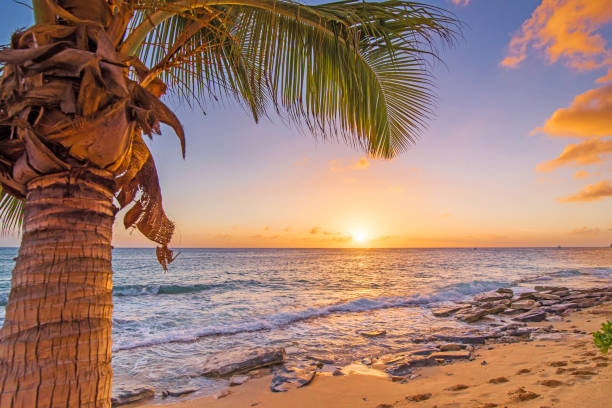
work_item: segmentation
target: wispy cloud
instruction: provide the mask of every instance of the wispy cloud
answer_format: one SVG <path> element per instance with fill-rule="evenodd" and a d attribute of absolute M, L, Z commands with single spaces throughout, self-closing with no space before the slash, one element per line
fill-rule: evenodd
<path fill-rule="evenodd" d="M 580 170 L 575 173 L 573 177 L 575 179 L 583 179 L 588 177 L 591 175 L 588 171 L 582 170 Z"/>
<path fill-rule="evenodd" d="M 612 61 L 612 50 L 608 49 L 606 39 L 598 30 L 612 21 L 612 8 L 609 0 L 543 0 L 541 4 L 536 8 L 529 19 L 524 22 L 520 30 L 511 39 L 506 57 L 501 62 L 501 66 L 516 67 L 526 59 L 529 47 L 543 50 L 550 62 L 562 61 L 570 67 L 581 70 L 593 69 L 608 66 Z"/>
<path fill-rule="evenodd" d="M 452 3 L 458 6 L 467 6 L 470 2 L 472 0 L 451 0 Z"/>
<path fill-rule="evenodd" d="M 305 165 L 307 162 L 308 164 L 309 159 L 308 157 L 304 157 L 303 159 L 298 160 L 294 162 L 294 165 L 299 167 Z"/>
<path fill-rule="evenodd" d="M 586 186 L 575 194 L 559 199 L 560 202 L 568 203 L 569 202 L 588 202 L 595 201 L 603 199 L 607 197 L 612 197 L 612 182 L 609 180 L 604 180 L 595 184 L 590 184 Z"/>
<path fill-rule="evenodd" d="M 329 165 L 330 170 L 334 172 L 338 172 L 348 170 L 364 170 L 369 168 L 371 164 L 369 160 L 368 160 L 366 156 L 362 157 L 352 164 L 345 166 L 343 165 L 342 161 L 338 160 L 330 160 Z"/>
<path fill-rule="evenodd" d="M 583 227 L 577 228 L 570 231 L 569 234 L 574 235 L 596 235 L 602 232 L 599 228 L 592 228 L 584 226 Z"/>
<path fill-rule="evenodd" d="M 575 165 L 585 165 L 602 163 L 604 157 L 612 153 L 612 140 L 590 139 L 577 144 L 570 144 L 566 146 L 560 156 L 555 159 L 539 164 L 535 169 L 540 172 L 550 172 L 561 166 L 570 164 Z"/>
<path fill-rule="evenodd" d="M 451 217 L 453 214 L 449 212 L 445 212 L 440 215 L 440 219 L 441 218 L 445 219 Z"/>
<path fill-rule="evenodd" d="M 390 186 L 389 185 L 388 190 L 392 192 L 399 193 L 404 192 L 404 188 L 402 186 L 394 185 L 395 186 Z"/>
<path fill-rule="evenodd" d="M 546 122 L 543 126 L 535 129 L 532 134 L 541 132 L 546 133 L 552 136 L 558 136 L 562 137 L 566 136 L 583 138 L 612 136 L 612 83 L 586 92 L 575 97 L 569 107 L 558 109 Z"/>
<path fill-rule="evenodd" d="M 366 157 L 361 157 L 358 161 L 351 166 L 350 167 L 350 168 L 359 170 L 366 169 L 370 167 L 370 163 Z"/>

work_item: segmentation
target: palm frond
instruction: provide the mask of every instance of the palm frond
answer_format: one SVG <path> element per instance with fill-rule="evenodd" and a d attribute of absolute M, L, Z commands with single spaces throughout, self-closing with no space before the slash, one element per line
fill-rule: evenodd
<path fill-rule="evenodd" d="M 391 157 L 403 150 L 417 137 L 431 115 L 433 96 L 429 61 L 438 58 L 436 46 L 440 41 L 451 44 L 460 31 L 459 23 L 445 10 L 423 4 L 392 0 L 374 3 L 352 0 L 312 6 L 307 6 L 289 1 L 265 0 L 143 1 L 137 4 L 140 16 L 128 39 L 143 36 L 142 28 L 160 22 L 146 36 L 138 51 L 142 59 L 158 69 L 175 90 L 198 99 L 231 95 L 244 102 L 256 118 L 272 108 L 286 113 L 290 121 L 304 125 L 312 132 L 324 138 L 339 138 L 349 144 L 361 147 L 374 156 Z M 181 37 L 190 23 L 204 18 L 207 22 L 187 40 Z"/>
<path fill-rule="evenodd" d="M 15 232 L 20 232 L 22 229 L 24 221 L 23 207 L 24 201 L 17 198 L 9 194 L 0 187 L 0 228 L 3 234 L 7 234 Z"/>

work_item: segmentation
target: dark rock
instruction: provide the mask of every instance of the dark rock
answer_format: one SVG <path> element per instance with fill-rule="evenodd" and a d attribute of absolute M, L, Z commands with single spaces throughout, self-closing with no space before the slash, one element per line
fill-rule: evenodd
<path fill-rule="evenodd" d="M 419 402 L 427 400 L 431 398 L 433 394 L 429 393 L 424 393 L 422 394 L 418 394 L 410 396 L 405 397 L 406 399 L 407 400 L 415 402 Z"/>
<path fill-rule="evenodd" d="M 494 337 L 498 337 L 495 335 L 487 334 L 467 336 L 461 336 L 441 335 L 437 334 L 433 336 L 439 340 L 449 342 L 469 344 L 485 344 L 486 339 Z"/>
<path fill-rule="evenodd" d="M 220 399 L 226 397 L 231 394 L 231 390 L 227 389 L 222 391 L 221 391 L 213 395 L 215 396 L 212 396 L 216 399 Z"/>
<path fill-rule="evenodd" d="M 460 311 L 455 314 L 455 317 L 460 320 L 470 323 L 475 322 L 490 314 L 496 314 L 503 311 L 507 308 L 502 305 L 491 308 L 483 309 L 478 308 L 474 308 Z"/>
<path fill-rule="evenodd" d="M 526 401 L 534 399 L 540 396 L 539 394 L 529 391 L 525 390 L 524 387 L 521 387 L 514 391 L 515 392 L 510 392 L 509 395 L 511 395 L 515 400 L 522 401 Z"/>
<path fill-rule="evenodd" d="M 218 358 L 211 362 L 208 367 L 204 369 L 201 375 L 212 377 L 226 377 L 235 373 L 247 372 L 259 368 L 280 364 L 284 362 L 285 358 L 285 352 L 283 347 L 278 348 L 270 348 L 254 349 L 240 355 L 231 358 L 229 362 Z"/>
<path fill-rule="evenodd" d="M 123 392 L 114 397 L 111 398 L 111 403 L 113 407 L 129 404 L 140 401 L 151 399 L 155 396 L 155 392 L 154 388 L 150 387 L 142 387 L 137 389 Z"/>
<path fill-rule="evenodd" d="M 525 322 L 537 322 L 544 321 L 546 318 L 546 312 L 543 311 L 539 309 L 535 309 L 530 311 L 529 311 L 520 315 L 513 317 L 513 321 L 514 320 Z"/>
<path fill-rule="evenodd" d="M 545 300 L 560 300 L 560 296 L 549 294 L 537 292 L 526 292 L 519 295 L 519 299 Z"/>
<path fill-rule="evenodd" d="M 446 388 L 446 390 L 451 391 L 459 391 L 464 390 L 468 388 L 469 388 L 469 386 L 464 384 L 459 384 Z"/>
<path fill-rule="evenodd" d="M 230 378 L 229 383 L 230 386 L 236 386 L 241 385 L 248 381 L 251 378 L 247 375 L 235 375 Z"/>
<path fill-rule="evenodd" d="M 534 289 L 539 292 L 563 292 L 568 291 L 568 287 L 548 286 L 535 286 Z"/>
<path fill-rule="evenodd" d="M 596 375 L 597 373 L 593 371 L 584 369 L 579 369 L 581 370 L 576 370 L 571 373 L 571 375 L 582 376 L 589 376 Z"/>
<path fill-rule="evenodd" d="M 474 299 L 475 302 L 486 302 L 497 301 L 511 298 L 514 295 L 507 293 L 490 292 L 488 293 L 483 293 L 475 296 Z"/>
<path fill-rule="evenodd" d="M 447 351 L 458 351 L 463 349 L 467 346 L 455 343 L 450 343 L 448 344 L 444 344 L 440 346 L 440 351 L 444 352 Z"/>
<path fill-rule="evenodd" d="M 513 309 L 528 310 L 535 308 L 538 304 L 535 300 L 531 299 L 523 299 L 516 301 L 512 302 L 511 306 L 509 306 Z"/>
<path fill-rule="evenodd" d="M 436 348 L 429 348 L 425 349 L 421 349 L 409 352 L 408 354 L 414 356 L 427 356 L 433 353 L 438 351 L 438 349 Z"/>
<path fill-rule="evenodd" d="M 498 377 L 489 380 L 489 383 L 494 384 L 498 384 L 505 383 L 509 381 L 506 377 Z"/>
<path fill-rule="evenodd" d="M 285 392 L 293 388 L 301 388 L 311 383 L 317 372 L 317 366 L 308 366 L 284 367 L 276 371 L 272 379 L 270 390 L 274 392 Z"/>
<path fill-rule="evenodd" d="M 560 381 L 552 379 L 548 380 L 544 380 L 539 383 L 541 384 L 548 387 L 557 387 L 563 385 L 564 383 Z"/>
<path fill-rule="evenodd" d="M 455 307 L 441 308 L 433 309 L 432 311 L 433 315 L 437 317 L 447 317 L 464 308 L 466 307 L 464 306 L 459 306 Z"/>
<path fill-rule="evenodd" d="M 334 360 L 333 356 L 324 356 L 312 355 L 308 355 L 304 357 L 307 359 L 319 362 L 323 364 L 331 365 L 335 364 L 335 360 Z"/>
<path fill-rule="evenodd" d="M 187 388 L 185 389 L 170 389 L 162 391 L 162 396 L 163 398 L 170 397 L 179 397 L 190 394 L 198 390 L 194 388 Z"/>
<path fill-rule="evenodd" d="M 512 289 L 506 288 L 500 288 L 496 290 L 497 293 L 513 295 L 513 293 Z"/>

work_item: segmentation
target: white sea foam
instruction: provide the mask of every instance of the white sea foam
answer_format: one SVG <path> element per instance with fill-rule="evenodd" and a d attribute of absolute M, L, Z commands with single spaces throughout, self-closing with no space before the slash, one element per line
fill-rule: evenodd
<path fill-rule="evenodd" d="M 233 325 L 178 329 L 148 334 L 140 339 L 115 345 L 113 351 L 119 351 L 170 343 L 185 343 L 195 341 L 199 338 L 218 335 L 230 335 L 247 332 L 278 329 L 296 322 L 342 313 L 358 313 L 399 307 L 426 306 L 441 302 L 454 301 L 464 299 L 469 296 L 503 287 L 512 286 L 510 282 L 486 281 L 477 280 L 468 282 L 445 286 L 432 293 L 407 296 L 396 296 L 372 298 L 359 298 L 344 302 L 316 308 L 308 308 L 300 310 L 292 310 L 269 315 L 253 321 L 238 323 Z"/>

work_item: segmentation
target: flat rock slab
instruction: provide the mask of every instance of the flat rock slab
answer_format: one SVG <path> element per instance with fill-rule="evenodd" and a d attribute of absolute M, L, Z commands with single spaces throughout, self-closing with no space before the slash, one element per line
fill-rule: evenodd
<path fill-rule="evenodd" d="M 540 322 L 545 320 L 546 318 L 546 312 L 542 310 L 536 309 L 538 310 L 532 310 L 522 314 L 513 317 L 513 320 L 525 322 Z"/>
<path fill-rule="evenodd" d="M 467 336 L 459 336 L 443 335 L 435 334 L 434 337 L 441 341 L 445 341 L 449 342 L 469 344 L 485 344 L 486 339 L 491 338 L 496 336 L 489 334 Z"/>
<path fill-rule="evenodd" d="M 510 293 L 488 292 L 490 293 L 485 293 L 477 295 L 474 297 L 474 301 L 479 302 L 486 302 L 497 301 L 511 298 L 513 295 Z"/>
<path fill-rule="evenodd" d="M 504 305 L 494 306 L 495 307 L 481 309 L 479 308 L 475 308 L 459 312 L 456 313 L 455 317 L 460 320 L 470 323 L 475 322 L 490 314 L 495 314 L 503 312 L 507 308 Z"/>
<path fill-rule="evenodd" d="M 511 303 L 511 308 L 516 309 L 529 310 L 534 308 L 537 306 L 537 302 L 535 300 L 531 299 L 522 299 Z"/>
<path fill-rule="evenodd" d="M 248 381 L 251 378 L 247 375 L 235 375 L 230 378 L 229 383 L 230 386 L 236 386 L 241 385 Z"/>
<path fill-rule="evenodd" d="M 437 317 L 446 317 L 450 316 L 460 310 L 466 307 L 464 306 L 458 306 L 454 307 L 443 307 L 435 309 L 432 310 L 432 314 Z"/>
<path fill-rule="evenodd" d="M 266 348 L 254 349 L 241 354 L 229 357 L 229 361 L 224 361 L 223 356 L 215 358 L 202 372 L 201 375 L 211 377 L 226 377 L 236 373 L 247 372 L 258 368 L 281 364 L 285 361 L 285 351 L 283 347 L 278 348 Z"/>
<path fill-rule="evenodd" d="M 285 367 L 277 371 L 274 375 L 269 389 L 273 392 L 285 392 L 291 389 L 304 387 L 311 383 L 317 372 L 317 366 L 312 366 L 308 367 Z"/>
<path fill-rule="evenodd" d="M 444 352 L 451 351 L 458 351 L 466 348 L 466 346 L 461 344 L 453 343 L 449 343 L 447 344 L 442 344 L 440 347 L 440 351 Z"/>
<path fill-rule="evenodd" d="M 150 387 L 142 387 L 137 389 L 123 392 L 114 397 L 111 398 L 112 407 L 120 406 L 150 399 L 154 398 L 155 394 L 154 388 Z"/>
<path fill-rule="evenodd" d="M 467 351 L 450 351 L 446 352 L 440 352 L 434 353 L 430 355 L 430 358 L 439 359 L 450 360 L 465 359 L 469 359 L 471 356 L 471 352 Z"/>

